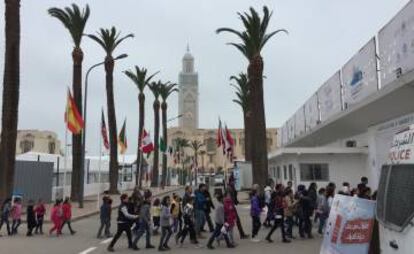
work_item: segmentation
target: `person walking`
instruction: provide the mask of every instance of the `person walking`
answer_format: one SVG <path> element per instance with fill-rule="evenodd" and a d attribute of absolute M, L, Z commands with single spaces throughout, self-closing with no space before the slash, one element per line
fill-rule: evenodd
<path fill-rule="evenodd" d="M 18 227 L 20 226 L 21 222 L 22 209 L 21 199 L 19 198 L 15 198 L 14 203 L 12 206 L 11 210 L 12 224 L 12 235 L 14 235 L 18 234 Z"/>
<path fill-rule="evenodd" d="M 269 179 L 265 188 L 264 191 L 265 204 L 267 208 L 267 215 L 264 223 L 262 224 L 266 227 L 270 227 L 271 226 L 272 216 L 272 210 L 270 206 L 273 192 L 274 192 L 274 184 L 273 180 Z"/>
<path fill-rule="evenodd" d="M 306 237 L 311 239 L 313 238 L 312 233 L 312 228 L 311 217 L 313 213 L 314 209 L 314 207 L 312 203 L 312 199 L 308 196 L 308 192 L 307 190 L 303 190 L 300 195 L 299 198 L 299 208 L 298 212 L 299 220 L 299 233 L 301 238 L 306 238 Z"/>
<path fill-rule="evenodd" d="M 153 233 L 154 235 L 158 235 L 159 233 L 158 231 L 160 227 L 160 222 L 161 204 L 160 199 L 156 198 L 153 203 L 152 210 L 151 215 L 152 213 L 153 229 Z"/>
<path fill-rule="evenodd" d="M 66 197 L 64 202 L 63 203 L 62 207 L 63 215 L 63 219 L 62 230 L 65 225 L 67 225 L 70 231 L 71 235 L 73 235 L 77 232 L 73 230 L 71 225 L 72 209 L 71 203 L 69 197 Z"/>
<path fill-rule="evenodd" d="M 121 203 L 118 209 L 117 227 L 117 231 L 114 237 L 111 242 L 107 248 L 108 252 L 114 252 L 114 246 L 124 231 L 127 235 L 128 241 L 128 248 L 135 250 L 138 250 L 138 247 L 132 245 L 132 240 L 130 222 L 134 220 L 138 219 L 138 215 L 130 214 L 127 207 L 128 203 L 128 195 L 123 193 L 120 197 Z"/>
<path fill-rule="evenodd" d="M 204 193 L 206 191 L 206 187 L 205 184 L 200 184 L 198 190 L 195 191 L 195 210 L 196 228 L 195 228 L 197 236 L 202 239 L 201 230 L 202 232 L 202 226 L 204 225 L 206 216 L 205 213 L 207 206 L 207 200 Z"/>
<path fill-rule="evenodd" d="M 43 228 L 44 218 L 46 211 L 46 209 L 42 199 L 39 199 L 37 204 L 36 205 L 34 210 L 35 212 L 36 217 L 36 221 L 35 234 L 43 234 Z"/>
<path fill-rule="evenodd" d="M 323 231 L 326 219 L 328 218 L 326 215 L 327 208 L 327 204 L 326 189 L 324 188 L 320 188 L 318 191 L 318 196 L 317 207 L 315 215 L 315 217 L 317 217 L 319 221 L 318 232 L 321 236 L 323 233 Z"/>
<path fill-rule="evenodd" d="M 294 239 L 293 233 L 294 217 L 295 213 L 296 215 L 297 204 L 297 200 L 294 199 L 294 196 L 293 191 L 291 188 L 287 188 L 285 192 L 285 202 L 286 206 L 284 210 L 284 214 L 286 218 L 286 226 L 287 224 L 286 233 L 286 237 L 289 237 L 290 239 Z"/>
<path fill-rule="evenodd" d="M 234 228 L 236 224 L 237 216 L 236 209 L 231 196 L 231 192 L 230 191 L 226 191 L 225 196 L 223 201 L 224 207 L 225 222 L 227 231 L 227 233 L 230 243 L 234 246 L 236 245 L 234 240 L 233 233 Z"/>
<path fill-rule="evenodd" d="M 8 198 L 4 200 L 4 201 L 1 208 L 0 221 L 0 232 L 3 225 L 6 224 L 7 234 L 10 235 L 11 235 L 12 232 L 11 231 L 9 219 L 11 211 L 11 198 Z M 0 235 L 1 237 L 1 233 Z"/>
<path fill-rule="evenodd" d="M 211 235 L 208 241 L 207 246 L 208 249 L 214 249 L 213 243 L 215 239 L 216 239 L 222 234 L 222 230 L 225 225 L 225 211 L 223 201 L 223 196 L 221 193 L 217 193 L 219 194 L 216 194 L 217 204 L 215 210 L 215 217 L 214 215 L 215 223 L 215 229 Z M 232 245 L 227 234 L 223 234 L 226 243 L 228 248 L 234 248 L 234 247 L 233 243 Z"/>
<path fill-rule="evenodd" d="M 108 238 L 112 236 L 110 232 L 111 220 L 112 204 L 112 200 L 108 197 L 103 197 L 102 202 L 103 200 L 103 202 L 100 208 L 100 227 L 97 234 L 97 238 L 100 239 L 102 238 L 102 231 L 105 227 L 104 233 L 106 238 Z"/>
<path fill-rule="evenodd" d="M 184 227 L 181 233 L 179 232 L 176 237 L 176 243 L 180 242 L 181 247 L 182 246 L 187 235 L 188 234 L 190 235 L 190 239 L 193 244 L 198 244 L 197 238 L 196 237 L 196 233 L 194 223 L 194 199 L 191 195 L 187 200 L 187 204 L 183 207 L 183 211 Z"/>
<path fill-rule="evenodd" d="M 211 218 L 211 211 L 215 209 L 215 207 L 210 193 L 207 187 L 206 187 L 204 191 L 204 193 L 206 200 L 206 206 L 204 214 L 205 214 L 205 222 L 202 227 L 202 232 L 204 229 L 204 224 L 208 223 L 207 224 L 210 232 L 211 234 L 214 230 L 214 225 Z"/>
<path fill-rule="evenodd" d="M 237 228 L 239 232 L 240 239 L 245 239 L 249 238 L 249 235 L 245 233 L 239 216 L 236 208 L 239 203 L 237 196 L 237 190 L 232 188 L 231 185 L 228 190 L 230 192 L 235 209 L 236 217 L 236 222 Z"/>
<path fill-rule="evenodd" d="M 172 228 L 173 232 L 176 233 L 179 231 L 181 231 L 180 222 L 180 199 L 179 201 L 180 197 L 175 193 L 173 193 L 172 198 L 171 209 L 172 221 L 173 219 Z"/>
<path fill-rule="evenodd" d="M 135 231 L 136 234 L 133 241 L 133 246 L 137 248 L 138 250 L 138 243 L 140 239 L 144 234 L 145 232 L 146 236 L 146 249 L 152 249 L 156 247 L 151 244 L 151 204 L 152 194 L 149 190 L 145 190 L 144 196 L 139 215 L 138 227 Z"/>
<path fill-rule="evenodd" d="M 161 236 L 158 249 L 160 251 L 166 251 L 171 249 L 168 245 L 169 240 L 172 234 L 171 223 L 171 214 L 170 207 L 171 203 L 170 198 L 169 196 L 164 196 L 162 201 L 161 204 L 161 213 L 160 220 L 161 232 Z"/>
<path fill-rule="evenodd" d="M 27 231 L 27 232 L 26 236 L 31 237 L 29 236 L 33 236 L 33 229 L 35 229 L 36 225 L 36 218 L 34 208 L 34 204 L 33 200 L 29 200 L 28 203 L 26 213 Z"/>
<path fill-rule="evenodd" d="M 260 242 L 260 240 L 258 237 L 258 233 L 260 229 L 261 225 L 260 217 L 262 210 L 260 203 L 258 190 L 258 186 L 259 185 L 255 184 L 252 189 L 250 196 L 251 196 L 251 200 L 250 205 L 251 205 L 250 210 L 250 214 L 252 221 L 252 237 L 251 241 L 254 242 Z"/>
<path fill-rule="evenodd" d="M 61 229 L 63 221 L 63 213 L 60 199 L 56 199 L 55 203 L 51 210 L 51 221 L 53 222 L 53 226 L 49 231 L 49 235 L 52 235 L 55 230 L 57 232 L 57 236 L 61 236 Z"/>
<path fill-rule="evenodd" d="M 284 219 L 284 210 L 287 206 L 285 202 L 284 195 L 284 188 L 282 184 L 278 184 L 276 187 L 276 191 L 272 195 L 272 200 L 270 204 L 271 216 L 272 220 L 274 220 L 274 223 L 271 229 L 266 237 L 266 240 L 270 243 L 274 242 L 271 238 L 271 237 L 275 230 L 279 227 L 281 228 L 282 239 L 283 243 L 290 243 L 290 240 L 288 240 L 285 233 Z"/>

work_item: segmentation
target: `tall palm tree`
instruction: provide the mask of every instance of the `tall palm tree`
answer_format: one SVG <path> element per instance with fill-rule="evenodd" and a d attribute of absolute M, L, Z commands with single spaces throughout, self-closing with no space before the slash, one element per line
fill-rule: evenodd
<path fill-rule="evenodd" d="M 249 92 L 248 79 L 246 73 L 241 73 L 237 76 L 231 76 L 229 80 L 234 80 L 237 84 L 231 84 L 235 89 L 236 99 L 232 100 L 241 107 L 243 115 L 244 123 L 244 145 L 245 157 L 245 161 L 251 161 L 251 156 L 250 147 L 251 149 L 250 140 L 250 130 L 249 123 L 250 123 L 249 119 L 251 114 L 248 114 L 249 110 L 249 104 L 248 100 Z"/>
<path fill-rule="evenodd" d="M 14 181 L 15 160 L 18 118 L 19 93 L 20 83 L 20 0 L 5 0 L 5 52 L 4 65 L 3 88 L 2 119 L 0 150 L 0 200 L 10 197 L 13 191 Z"/>
<path fill-rule="evenodd" d="M 195 181 L 195 185 L 198 186 L 198 157 L 200 150 L 204 145 L 203 143 L 197 140 L 193 140 L 190 145 L 190 146 L 193 151 L 194 157 L 194 161 Z M 192 184 L 192 179 L 190 181 Z"/>
<path fill-rule="evenodd" d="M 180 162 L 182 163 L 181 176 L 181 184 L 184 185 L 185 185 L 184 173 L 185 167 L 185 159 L 184 161 L 185 153 L 185 149 L 190 146 L 190 143 L 188 139 L 177 137 L 179 138 L 174 139 L 173 143 L 175 144 L 175 151 L 177 151 L 179 153 L 180 157 Z"/>
<path fill-rule="evenodd" d="M 264 62 L 261 55 L 261 51 L 269 40 L 278 33 L 282 32 L 287 33 L 285 29 L 281 29 L 268 33 L 268 27 L 272 14 L 265 5 L 263 8 L 263 17 L 260 17 L 255 9 L 250 8 L 250 13 L 238 13 L 239 18 L 241 19 L 244 27 L 244 31 L 238 31 L 231 28 L 221 28 L 217 29 L 216 33 L 227 32 L 236 35 L 242 41 L 237 43 L 228 43 L 236 48 L 246 57 L 249 62 L 247 70 L 250 90 L 249 96 L 250 108 L 249 116 L 251 124 L 250 138 L 251 146 L 251 155 L 253 175 L 253 182 L 258 184 L 264 187 L 268 177 L 268 167 L 266 137 L 266 127 L 264 103 L 263 92 L 263 74 Z"/>
<path fill-rule="evenodd" d="M 58 19 L 70 33 L 74 46 L 72 53 L 73 66 L 72 85 L 74 100 L 80 114 L 82 114 L 82 64 L 84 55 L 81 47 L 81 43 L 87 21 L 90 15 L 90 10 L 88 5 L 81 11 L 76 4 L 72 4 L 71 8 L 66 6 L 64 9 L 56 8 L 51 8 L 47 11 L 51 16 Z M 79 200 L 79 196 L 81 185 L 82 150 L 82 137 L 81 133 L 76 135 L 72 135 L 72 161 L 71 198 L 74 200 Z"/>
<path fill-rule="evenodd" d="M 110 163 L 109 180 L 110 184 L 109 193 L 118 193 L 117 187 L 118 181 L 118 154 L 117 133 L 117 129 L 115 107 L 113 88 L 113 78 L 114 62 L 113 54 L 114 50 L 118 47 L 121 42 L 128 38 L 131 38 L 135 35 L 131 34 L 126 34 L 128 35 L 120 37 L 120 32 L 118 32 L 114 26 L 110 29 L 105 29 L 101 28 L 97 34 L 98 35 L 89 34 L 88 37 L 99 44 L 104 50 L 106 54 L 105 59 L 106 84 L 107 101 L 108 115 L 109 137 L 110 141 Z"/>
<path fill-rule="evenodd" d="M 149 87 L 153 94 L 154 98 L 153 106 L 154 114 L 154 148 L 153 163 L 152 176 L 151 187 L 158 187 L 159 179 L 159 139 L 160 121 L 160 117 L 159 113 L 160 109 L 160 103 L 159 99 L 161 90 L 161 86 L 164 84 L 159 80 L 158 82 L 152 82 L 149 86 Z"/>
<path fill-rule="evenodd" d="M 167 122 L 167 109 L 168 107 L 167 100 L 170 95 L 175 92 L 177 92 L 180 90 L 176 87 L 179 86 L 176 84 L 167 82 L 167 83 L 162 85 L 160 91 L 160 96 L 162 100 L 161 106 L 162 114 L 162 121 L 163 135 L 162 135 L 165 145 L 166 149 L 168 147 L 168 143 Z M 164 151 L 162 158 L 162 173 L 161 186 L 164 187 L 166 183 L 167 175 L 167 155 Z"/>
<path fill-rule="evenodd" d="M 137 166 L 137 170 L 139 170 L 136 175 L 136 183 L 141 189 L 142 184 L 141 155 L 142 154 L 140 149 L 142 142 L 142 134 L 144 126 L 145 120 L 145 96 L 144 92 L 145 88 L 149 84 L 151 80 L 158 72 L 151 75 L 147 76 L 147 69 L 143 68 L 139 68 L 138 66 L 135 66 L 135 72 L 132 70 L 128 70 L 124 72 L 126 76 L 130 78 L 139 90 L 138 100 L 139 102 L 139 126 L 137 156 L 137 161 L 136 159 Z"/>

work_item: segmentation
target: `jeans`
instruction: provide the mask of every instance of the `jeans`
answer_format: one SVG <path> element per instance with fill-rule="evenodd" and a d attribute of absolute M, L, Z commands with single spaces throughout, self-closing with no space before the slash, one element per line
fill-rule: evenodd
<path fill-rule="evenodd" d="M 159 245 L 159 249 L 168 247 L 168 243 L 170 238 L 172 234 L 172 230 L 170 226 L 163 226 L 161 229 L 161 236 Z"/>
<path fill-rule="evenodd" d="M 302 238 L 306 236 L 307 235 L 308 237 L 312 237 L 312 224 L 311 219 L 309 216 L 299 217 L 299 233 Z"/>
<path fill-rule="evenodd" d="M 286 219 L 287 228 L 286 231 L 286 235 L 291 238 L 293 237 L 293 230 L 294 220 L 293 216 L 287 216 Z"/>
<path fill-rule="evenodd" d="M 201 231 L 203 224 L 204 226 L 205 220 L 205 211 L 200 209 L 196 209 L 195 212 L 196 223 L 196 227 L 195 229 L 197 234 L 199 234 Z"/>
<path fill-rule="evenodd" d="M 281 230 L 282 238 L 284 240 L 286 240 L 286 237 L 284 223 L 284 219 L 283 217 L 281 218 L 275 219 L 274 223 L 266 238 L 270 240 L 272 235 L 276 229 L 280 226 Z"/>
<path fill-rule="evenodd" d="M 261 226 L 260 217 L 261 216 L 252 216 L 252 238 L 256 237 L 259 231 Z"/>
<path fill-rule="evenodd" d="M 184 218 L 184 227 L 182 231 L 178 234 L 178 238 L 182 237 L 181 238 L 180 242 L 183 243 L 188 233 L 189 233 L 190 237 L 190 240 L 194 243 L 195 243 L 197 242 L 196 238 L 196 234 L 193 221 L 189 218 Z"/>
<path fill-rule="evenodd" d="M 37 219 L 37 224 L 35 228 L 35 232 L 36 234 L 40 232 L 40 234 L 43 234 L 43 228 L 44 216 L 38 216 Z"/>
<path fill-rule="evenodd" d="M 100 238 L 102 233 L 102 231 L 105 227 L 104 233 L 106 237 L 109 237 L 110 235 L 110 228 L 111 224 L 109 219 L 105 220 L 101 220 L 101 224 L 97 234 L 97 237 Z"/>
<path fill-rule="evenodd" d="M 4 223 L 6 224 L 8 236 L 9 235 L 13 232 L 11 232 L 10 223 L 7 217 L 5 218 L 1 218 L 0 223 L 0 232 L 1 230 L 1 229 Z"/>
<path fill-rule="evenodd" d="M 127 235 L 128 241 L 128 247 L 132 247 L 133 246 L 132 243 L 131 228 L 129 223 L 118 223 L 118 226 L 117 231 L 109 246 L 111 248 L 113 248 L 115 244 L 122 234 L 124 231 Z"/>
<path fill-rule="evenodd" d="M 10 233 L 15 234 L 19 233 L 18 232 L 18 227 L 19 227 L 21 223 L 21 219 L 13 219 L 12 226 L 12 232 Z"/>
<path fill-rule="evenodd" d="M 319 217 L 319 223 L 318 232 L 319 234 L 323 234 L 323 232 L 327 218 L 325 216 L 321 215 Z"/>
<path fill-rule="evenodd" d="M 237 228 L 239 232 L 240 237 L 246 237 L 246 235 L 244 231 L 242 226 L 241 221 L 236 208 L 235 207 L 236 217 L 236 222 Z"/>
<path fill-rule="evenodd" d="M 146 246 L 150 246 L 151 245 L 150 241 L 151 233 L 151 228 L 149 223 L 148 222 L 141 219 L 140 219 L 138 228 L 137 228 L 135 237 L 133 241 L 134 246 L 136 246 L 143 234 L 146 233 Z"/>
<path fill-rule="evenodd" d="M 207 246 L 212 246 L 213 243 L 215 239 L 216 239 L 222 234 L 221 230 L 223 226 L 223 224 L 217 224 L 217 222 L 214 230 L 211 236 L 208 241 Z M 228 247 L 231 245 L 229 238 L 227 235 L 228 234 L 223 234 L 223 236 Z"/>
<path fill-rule="evenodd" d="M 204 225 L 206 222 L 207 224 L 210 232 L 213 232 L 215 228 L 214 229 L 214 225 L 211 218 L 210 213 L 206 212 L 205 213 L 205 223 L 204 222 L 203 227 L 204 229 Z"/>

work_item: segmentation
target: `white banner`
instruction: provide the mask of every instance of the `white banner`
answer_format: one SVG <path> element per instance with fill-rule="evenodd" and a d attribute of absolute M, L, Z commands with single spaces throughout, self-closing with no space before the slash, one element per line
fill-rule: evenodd
<path fill-rule="evenodd" d="M 332 116 L 342 111 L 342 106 L 341 86 L 340 77 L 340 72 L 338 71 L 320 87 L 317 93 L 320 106 L 321 118 L 321 122 L 325 122 Z"/>
<path fill-rule="evenodd" d="M 305 131 L 308 132 L 312 130 L 320 121 L 319 113 L 319 109 L 317 93 L 315 93 L 312 97 L 308 99 L 304 106 L 305 108 Z"/>
<path fill-rule="evenodd" d="M 295 136 L 298 137 L 304 134 L 305 132 L 305 119 L 304 108 L 303 106 L 299 108 L 299 109 L 295 114 Z"/>
<path fill-rule="evenodd" d="M 293 116 L 288 120 L 287 124 L 288 122 L 288 142 L 290 142 L 294 140 L 295 138 L 295 117 Z"/>
<path fill-rule="evenodd" d="M 361 101 L 368 96 L 374 93 L 378 90 L 377 65 L 376 60 L 376 53 L 375 38 L 373 38 L 355 55 L 354 55 L 342 69 L 342 74 L 344 89 L 344 104 L 346 108 Z"/>
<path fill-rule="evenodd" d="M 404 74 L 414 69 L 414 1 L 410 1 L 378 34 L 379 52 L 381 72 L 380 71 L 381 85 L 383 87 L 389 84 L 396 79 L 398 74 Z"/>

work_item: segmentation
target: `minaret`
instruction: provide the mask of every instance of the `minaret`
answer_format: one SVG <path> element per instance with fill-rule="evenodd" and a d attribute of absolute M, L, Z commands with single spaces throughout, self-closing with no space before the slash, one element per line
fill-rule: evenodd
<path fill-rule="evenodd" d="M 187 45 L 187 50 L 182 60 L 182 70 L 179 75 L 179 114 L 183 116 L 179 120 L 179 127 L 185 129 L 189 130 L 193 130 L 198 129 L 198 125 L 199 115 L 198 116 L 199 107 L 198 94 L 199 96 L 198 87 L 198 73 L 194 69 L 194 57 L 191 55 L 189 45 Z"/>

